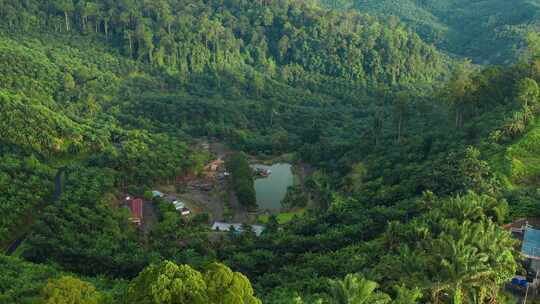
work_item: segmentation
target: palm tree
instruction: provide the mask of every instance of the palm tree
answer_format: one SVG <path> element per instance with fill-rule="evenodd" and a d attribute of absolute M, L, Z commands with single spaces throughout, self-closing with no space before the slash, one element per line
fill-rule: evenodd
<path fill-rule="evenodd" d="M 516 86 L 517 95 L 516 98 L 523 106 L 523 108 L 527 108 L 530 106 L 534 106 L 534 104 L 537 100 L 540 94 L 540 88 L 535 80 L 527 77 L 528 78 L 521 79 Z"/>
<path fill-rule="evenodd" d="M 72 0 L 57 0 L 53 2 L 53 3 L 57 9 L 63 12 L 65 20 L 66 31 L 70 31 L 69 15 L 75 8 L 74 4 Z"/>
<path fill-rule="evenodd" d="M 451 78 L 447 86 L 446 91 L 446 98 L 455 111 L 455 124 L 456 128 L 460 128 L 463 124 L 463 111 L 467 104 L 468 94 L 472 87 L 473 83 L 471 77 L 472 71 L 472 66 L 469 61 L 465 61 L 458 66 Z"/>
<path fill-rule="evenodd" d="M 448 223 L 443 235 L 433 243 L 433 251 L 437 253 L 434 261 L 438 261 L 436 267 L 439 279 L 432 290 L 432 297 L 433 303 L 451 302 L 456 304 L 461 303 L 494 303 L 497 298 L 499 288 L 503 283 L 511 278 L 515 272 L 516 266 L 513 252 L 514 242 L 508 233 L 503 231 L 490 221 L 483 221 L 474 223 L 467 220 L 459 223 L 455 221 L 453 225 Z"/>
<path fill-rule="evenodd" d="M 397 295 L 393 302 L 391 303 L 396 304 L 416 304 L 422 296 L 422 293 L 419 288 L 409 289 L 404 286 L 397 286 L 395 288 Z"/>
<path fill-rule="evenodd" d="M 515 136 L 521 134 L 525 131 L 526 127 L 527 115 L 520 111 L 521 112 L 515 112 L 513 116 L 513 119 L 510 120 L 505 127 L 505 132 L 510 136 Z"/>
<path fill-rule="evenodd" d="M 362 276 L 358 274 L 349 274 L 342 280 L 330 280 L 329 284 L 330 292 L 330 296 L 329 303 L 334 304 L 385 304 L 390 302 L 390 297 L 384 293 L 376 292 L 375 291 L 378 287 L 377 283 L 366 279 Z"/>
<path fill-rule="evenodd" d="M 439 282 L 437 287 L 433 289 L 434 302 L 438 303 L 438 299 L 450 297 L 454 304 L 463 303 L 470 293 L 469 288 L 473 288 L 480 275 L 491 271 L 487 264 L 488 256 L 473 246 L 469 245 L 464 239 L 455 239 L 451 236 L 445 235 L 437 242 L 439 249 L 445 253 L 440 255 L 439 272 L 443 280 Z"/>

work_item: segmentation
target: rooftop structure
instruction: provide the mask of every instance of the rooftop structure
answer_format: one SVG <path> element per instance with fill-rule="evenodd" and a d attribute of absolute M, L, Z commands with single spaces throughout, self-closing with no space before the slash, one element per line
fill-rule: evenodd
<path fill-rule="evenodd" d="M 139 226 L 142 223 L 143 215 L 143 200 L 139 198 L 135 199 L 129 201 L 129 207 L 131 211 L 131 217 L 128 219 Z"/>
<path fill-rule="evenodd" d="M 523 240 L 522 247 L 521 251 L 524 256 L 530 259 L 540 260 L 540 230 L 535 229 L 528 227 L 525 230 Z"/>
<path fill-rule="evenodd" d="M 156 190 L 152 191 L 153 198 L 154 197 L 163 197 L 164 195 L 162 192 Z"/>
<path fill-rule="evenodd" d="M 526 229 L 528 227 L 538 229 L 540 229 L 540 218 L 538 217 L 528 217 L 526 218 L 521 218 L 517 219 L 510 223 L 506 224 L 501 227 L 506 230 L 515 233 L 523 233 Z"/>
<path fill-rule="evenodd" d="M 186 216 L 190 214 L 191 214 L 191 212 L 186 206 L 184 202 L 177 200 L 175 200 L 171 203 L 174 205 L 175 209 L 181 213 L 181 215 Z"/>
<path fill-rule="evenodd" d="M 176 210 L 180 210 L 184 208 L 185 208 L 185 203 L 181 201 L 177 201 L 179 200 L 175 201 L 174 200 L 173 205 L 174 205 Z"/>
<path fill-rule="evenodd" d="M 215 223 L 212 226 L 212 230 L 217 231 L 230 231 L 232 226 L 236 232 L 237 230 L 240 234 L 242 231 L 242 224 L 238 223 L 213 222 Z M 256 236 L 260 236 L 261 235 L 265 228 L 264 226 L 260 225 L 250 225 L 252 228 Z"/>

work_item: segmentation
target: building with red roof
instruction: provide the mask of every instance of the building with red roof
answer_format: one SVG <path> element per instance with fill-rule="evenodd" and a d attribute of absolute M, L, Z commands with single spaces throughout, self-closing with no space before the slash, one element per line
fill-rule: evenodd
<path fill-rule="evenodd" d="M 129 207 L 131 211 L 131 215 L 130 220 L 131 221 L 139 226 L 142 222 L 143 218 L 143 200 L 139 198 L 135 198 L 137 199 L 130 200 L 129 203 Z"/>

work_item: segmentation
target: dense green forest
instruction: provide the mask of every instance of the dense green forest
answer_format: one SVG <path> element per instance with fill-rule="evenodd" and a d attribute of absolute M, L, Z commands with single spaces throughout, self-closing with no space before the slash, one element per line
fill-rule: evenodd
<path fill-rule="evenodd" d="M 514 1 L 496 0 L 319 0 L 322 4 L 335 9 L 355 9 L 371 15 L 391 19 L 397 17 L 413 29 L 426 41 L 437 45 L 448 52 L 473 59 L 477 63 L 492 63 L 497 64 L 515 62 L 521 55 L 526 45 L 525 40 L 528 32 L 538 30 L 540 23 L 540 17 L 539 13 L 540 1 L 534 0 L 518 0 Z"/>
<path fill-rule="evenodd" d="M 253 178 L 253 173 L 246 156 L 240 153 L 236 153 L 229 157 L 226 165 L 229 172 L 231 173 L 233 186 L 239 203 L 245 206 L 252 207 L 256 207 L 256 202 Z"/>
<path fill-rule="evenodd" d="M 0 303 L 395 303 L 516 303 L 503 286 L 517 273 L 523 273 L 517 242 L 500 226 L 518 217 L 540 215 L 538 180 L 540 169 L 538 133 L 540 129 L 540 37 L 534 33 L 534 0 L 504 5 L 498 1 L 427 1 L 327 1 L 334 8 L 358 7 L 360 11 L 324 9 L 316 1 L 172 0 L 25 0 L 2 0 L 0 6 L 0 245 L 10 256 L 0 255 Z M 176 178 L 201 172 L 209 157 L 198 143 L 203 138 L 215 138 L 237 152 L 226 161 L 239 202 L 254 209 L 255 195 L 246 154 L 257 156 L 293 155 L 295 162 L 309 164 L 314 171 L 287 197 L 318 198 L 302 215 L 280 225 L 273 216 L 260 237 L 245 227 L 244 233 L 211 238 L 206 214 L 183 219 L 164 199 L 154 198 L 157 223 L 145 234 L 129 223 L 129 210 L 120 206 L 119 199 L 125 192 L 144 197 L 157 184 L 171 184 Z M 483 62 L 510 63 L 501 66 L 475 65 Z M 457 26 L 472 28 L 465 37 Z M 8 249 L 23 240 L 13 253 Z M 493 16 L 489 22 L 476 16 Z M 474 63 L 454 54 L 474 58 Z"/>

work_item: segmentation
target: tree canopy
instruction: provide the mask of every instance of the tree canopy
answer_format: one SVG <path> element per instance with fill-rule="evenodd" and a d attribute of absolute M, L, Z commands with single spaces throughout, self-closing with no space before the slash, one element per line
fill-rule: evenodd
<path fill-rule="evenodd" d="M 473 18 L 488 8 L 496 12 L 509 6 L 496 1 L 477 3 L 458 1 L 431 1 L 430 12 L 415 10 L 428 2 L 412 1 L 324 1 L 337 10 L 323 9 L 316 1 L 174 0 L 46 0 L 0 0 L 0 244 L 8 256 L 0 255 L 0 303 L 276 303 L 396 303 L 499 303 L 511 298 L 502 287 L 516 274 L 524 274 L 517 249 L 520 245 L 501 226 L 516 218 L 540 215 L 538 179 L 540 175 L 539 102 L 540 64 L 537 33 L 528 34 L 529 51 L 521 51 L 517 36 L 497 17 Z M 291 162 L 296 177 L 283 205 L 291 211 L 270 216 L 258 211 L 250 160 Z M 482 33 L 476 28 L 462 37 L 454 37 L 457 19 L 444 20 L 448 27 L 425 33 L 423 25 L 408 19 L 381 16 L 410 13 L 409 4 L 415 4 L 413 14 L 427 14 L 428 29 L 455 7 L 468 24 L 482 23 Z M 227 203 L 234 193 L 242 207 L 242 234 L 212 232 L 208 208 L 231 213 Z M 152 197 L 154 188 L 177 195 L 209 198 L 184 217 L 164 198 Z M 139 227 L 130 222 L 130 211 L 123 203 L 126 195 L 144 198 L 150 221 Z M 223 181 L 201 182 L 206 165 L 220 156 L 227 162 Z M 478 65 L 484 61 L 504 62 L 510 53 L 524 55 L 505 66 Z M 267 217 L 266 231 L 256 236 L 250 225 Z M 516 10 L 500 11 L 502 15 L 527 12 L 530 3 L 518 2 Z M 354 7 L 384 12 L 375 17 L 348 9 Z M 454 47 L 451 42 L 472 37 L 479 38 Z M 493 38 L 483 36 L 484 30 L 501 34 Z M 474 54 L 472 61 L 454 54 Z M 227 152 L 212 151 L 221 144 Z M 514 23 L 530 18 L 523 14 Z M 501 56 L 492 52 L 501 47 Z"/>

